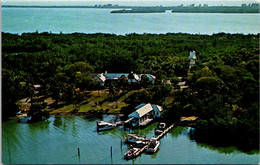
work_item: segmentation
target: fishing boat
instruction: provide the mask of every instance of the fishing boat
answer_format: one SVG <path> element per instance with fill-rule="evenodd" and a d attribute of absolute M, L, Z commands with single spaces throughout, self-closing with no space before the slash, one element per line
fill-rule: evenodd
<path fill-rule="evenodd" d="M 97 122 L 97 131 L 102 131 L 112 129 L 116 127 L 117 125 L 116 124 L 103 121 L 99 121 L 101 122 Z"/>
<path fill-rule="evenodd" d="M 158 135 L 162 133 L 166 127 L 166 124 L 164 123 L 160 123 L 158 127 L 159 128 L 155 130 L 155 134 Z"/>
<path fill-rule="evenodd" d="M 127 159 L 131 159 L 135 157 L 138 151 L 140 151 L 140 148 L 132 148 L 124 154 L 124 158 Z"/>
<path fill-rule="evenodd" d="M 133 147 L 131 148 L 135 147 L 133 148 L 142 148 L 150 142 L 146 141 L 139 140 L 129 146 Z"/>
<path fill-rule="evenodd" d="M 139 136 L 136 134 L 127 134 L 129 135 L 124 137 L 126 142 L 135 143 L 137 141 L 143 141 L 148 140 L 143 137 Z"/>
<path fill-rule="evenodd" d="M 154 138 L 151 138 L 149 146 L 146 148 L 146 153 L 154 153 L 158 150 L 160 143 L 159 141 Z"/>

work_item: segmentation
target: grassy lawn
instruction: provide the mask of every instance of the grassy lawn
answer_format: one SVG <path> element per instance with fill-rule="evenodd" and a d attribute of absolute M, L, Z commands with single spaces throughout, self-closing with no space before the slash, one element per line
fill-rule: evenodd
<path fill-rule="evenodd" d="M 102 90 L 98 91 L 93 91 L 90 93 L 90 97 L 83 101 L 83 103 L 80 107 L 79 111 L 77 112 L 84 113 L 91 111 L 101 112 L 110 113 L 120 113 L 120 111 L 122 107 L 127 105 L 124 101 L 126 98 L 137 91 L 131 91 L 127 93 L 126 93 L 120 97 L 115 101 L 109 101 L 111 98 L 111 96 L 109 96 L 109 92 L 106 90 Z M 73 104 L 71 104 L 51 111 L 50 113 L 53 114 L 65 113 L 69 113 L 73 112 L 74 108 Z"/>

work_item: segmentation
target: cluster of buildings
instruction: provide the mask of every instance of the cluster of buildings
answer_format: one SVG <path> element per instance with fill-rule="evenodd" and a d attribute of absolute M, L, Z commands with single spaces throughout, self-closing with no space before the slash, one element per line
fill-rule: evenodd
<path fill-rule="evenodd" d="M 129 84 L 133 84 L 134 85 L 139 84 L 141 80 L 143 75 L 147 76 L 149 80 L 152 84 L 154 84 L 156 77 L 154 75 L 150 74 L 141 74 L 133 73 L 133 71 L 130 73 L 109 73 L 106 71 L 103 73 L 99 73 L 95 74 L 94 79 L 103 86 L 105 85 L 106 81 L 115 81 L 119 80 L 122 76 L 125 76 L 126 77 Z M 196 53 L 193 49 L 193 51 L 190 51 L 189 60 L 189 71 L 195 65 L 196 57 Z M 132 74 L 131 78 L 130 78 L 129 74 Z"/>
<path fill-rule="evenodd" d="M 147 76 L 151 83 L 154 84 L 155 80 L 156 77 L 151 74 L 137 74 L 132 72 L 130 73 L 108 73 L 106 70 L 105 73 L 99 73 L 95 76 L 95 80 L 101 84 L 103 87 L 105 84 L 105 82 L 109 80 L 116 81 L 123 76 L 125 76 L 129 84 L 135 84 L 133 85 L 139 84 L 141 80 L 143 75 Z M 130 76 L 128 75 L 132 74 L 132 78 L 131 79 L 129 78 Z"/>

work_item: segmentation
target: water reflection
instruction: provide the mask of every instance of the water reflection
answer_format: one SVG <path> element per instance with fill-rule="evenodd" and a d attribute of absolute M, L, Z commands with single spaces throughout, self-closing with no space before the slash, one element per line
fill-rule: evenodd
<path fill-rule="evenodd" d="M 156 157 L 157 159 L 157 156 L 160 150 L 160 148 L 158 148 L 158 149 L 155 153 L 151 154 L 151 158 L 155 159 Z"/>
<path fill-rule="evenodd" d="M 193 128 L 189 128 L 189 131 L 184 134 L 191 139 L 189 140 L 196 142 L 197 146 L 204 148 L 210 149 L 211 150 L 219 152 L 217 153 L 225 154 L 240 153 L 245 153 L 249 155 L 258 154 L 259 154 L 259 152 L 258 150 L 244 151 L 239 149 L 238 147 L 230 145 L 231 146 L 227 146 L 223 144 L 224 145 L 219 144 L 215 144 L 212 142 L 205 143 L 196 141 L 194 134 L 195 129 Z"/>
<path fill-rule="evenodd" d="M 67 121 L 71 119 L 71 117 L 63 117 L 55 116 L 53 122 L 52 121 L 53 125 L 54 126 L 55 126 L 54 128 L 61 131 L 62 129 L 62 132 L 67 132 L 67 123 L 70 123 L 70 121 Z"/>
<path fill-rule="evenodd" d="M 197 143 L 197 146 L 204 148 L 210 149 L 211 150 L 219 152 L 217 153 L 226 154 L 241 153 L 245 153 L 249 155 L 259 154 L 259 151 L 258 150 L 244 151 L 238 149 L 237 147 L 233 146 L 216 146 L 213 144 L 201 143 Z"/>
<path fill-rule="evenodd" d="M 60 128 L 61 127 L 63 123 L 62 122 L 62 118 L 58 116 L 55 116 L 53 121 L 53 125 L 56 127 Z"/>
<path fill-rule="evenodd" d="M 2 155 L 4 163 L 9 163 L 8 148 L 8 138 L 10 142 L 11 162 L 15 164 L 30 164 L 34 163 L 44 164 L 48 163 L 53 164 L 57 163 L 58 164 L 91 164 L 95 163 L 102 164 L 147 164 L 162 163 L 164 164 L 173 162 L 177 164 L 180 163 L 191 163 L 186 160 L 191 160 L 198 164 L 219 163 L 223 163 L 220 159 L 229 160 L 229 163 L 237 163 L 241 162 L 248 163 L 255 163 L 259 155 L 249 155 L 238 152 L 235 148 L 223 149 L 226 152 L 215 152 L 216 148 L 215 147 L 211 148 L 206 145 L 198 143 L 191 138 L 188 134 L 192 129 L 188 127 L 175 127 L 165 136 L 160 140 L 161 142 L 160 149 L 155 153 L 151 155 L 143 154 L 135 159 L 127 161 L 123 159 L 123 155 L 128 149 L 128 145 L 124 143 L 124 137 L 129 133 L 127 129 L 124 132 L 123 125 L 114 129 L 101 132 L 95 132 L 97 117 L 95 120 L 82 118 L 75 116 L 67 116 L 65 117 L 53 117 L 47 122 L 42 122 L 26 124 L 17 123 L 17 120 L 13 120 L 3 123 L 2 146 L 3 153 Z M 154 134 L 154 129 L 157 128 L 158 123 L 154 123 L 142 129 L 134 129 L 132 133 L 137 133 L 144 137 L 151 138 Z M 110 149 L 113 145 L 113 155 L 111 160 Z M 80 147 L 80 157 L 78 157 L 77 148 Z M 237 161 L 238 158 L 246 159 Z M 207 158 L 203 158 L 203 155 L 207 155 Z M 235 154 L 224 154 L 230 152 Z M 122 141 L 122 149 L 121 146 L 121 139 Z"/>
<path fill-rule="evenodd" d="M 75 117 L 73 118 L 72 119 L 72 127 L 71 132 L 74 137 L 76 137 L 78 133 L 77 129 L 77 125 L 75 121 Z"/>
<path fill-rule="evenodd" d="M 174 127 L 169 133 L 174 137 L 178 137 L 181 133 L 183 135 L 187 134 L 187 131 L 184 130 L 188 130 L 188 127 L 178 126 L 176 127 Z"/>
<path fill-rule="evenodd" d="M 48 121 L 42 121 L 33 123 L 29 123 L 27 124 L 29 129 L 30 133 L 33 134 L 37 135 L 39 133 L 37 132 L 46 131 L 49 129 L 49 126 L 51 122 L 47 120 Z"/>

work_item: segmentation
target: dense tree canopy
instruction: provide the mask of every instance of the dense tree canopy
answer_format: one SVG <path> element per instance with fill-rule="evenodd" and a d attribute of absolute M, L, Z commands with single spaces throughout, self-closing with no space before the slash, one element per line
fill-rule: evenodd
<path fill-rule="evenodd" d="M 151 85 L 147 77 L 143 76 L 140 85 L 143 89 L 127 98 L 126 102 L 130 104 L 130 109 L 142 102 L 149 102 L 164 105 L 167 111 L 164 116 L 166 120 L 177 121 L 181 115 L 195 115 L 199 117 L 196 127 L 195 137 L 202 139 L 212 138 L 236 142 L 249 140 L 249 148 L 258 145 L 258 129 L 259 87 L 259 35 L 228 34 L 220 33 L 211 35 L 173 34 L 128 34 L 123 36 L 111 34 L 83 34 L 79 33 L 69 34 L 51 34 L 46 33 L 23 33 L 22 35 L 2 33 L 2 68 L 3 116 L 12 116 L 17 110 L 16 102 L 20 99 L 27 97 L 33 102 L 33 97 L 36 93 L 33 84 L 41 84 L 41 95 L 50 96 L 56 100 L 71 103 L 75 101 L 80 102 L 79 95 L 83 90 L 99 89 L 97 84 L 92 81 L 93 74 L 106 71 L 118 73 L 149 73 L 156 76 L 155 85 Z M 121 77 L 118 82 L 109 86 L 109 90 L 112 96 L 116 97 L 120 90 L 126 91 L 132 88 L 126 88 L 127 78 L 133 78 L 132 74 L 127 77 Z M 181 90 L 175 90 L 180 77 L 188 77 L 187 84 L 190 88 Z M 189 71 L 189 53 L 192 49 L 196 51 L 196 63 Z M 216 134 L 223 135 L 224 130 L 229 138 L 216 136 Z M 171 101 L 166 103 L 166 97 L 172 97 Z M 236 136 L 240 136 L 236 141 L 232 141 Z M 172 85 L 165 83 L 172 81 Z"/>

